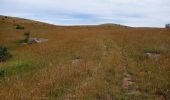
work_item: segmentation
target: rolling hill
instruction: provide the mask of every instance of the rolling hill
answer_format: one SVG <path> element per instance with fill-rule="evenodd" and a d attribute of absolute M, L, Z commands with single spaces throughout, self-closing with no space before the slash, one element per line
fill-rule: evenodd
<path fill-rule="evenodd" d="M 0 16 L 0 45 L 7 47 L 12 56 L 12 58 L 0 63 L 0 100 L 26 100 L 24 99 L 33 100 L 70 100 L 74 99 L 79 100 L 168 100 L 170 97 L 170 81 L 169 77 L 170 63 L 170 30 L 162 28 L 136 28 L 114 24 L 107 24 L 88 26 L 58 26 L 36 21 L 20 18 L 5 16 Z M 29 44 L 19 42 L 24 39 L 24 32 L 28 32 L 29 30 L 31 38 L 45 39 L 49 40 L 47 42 Z M 17 26 L 25 27 L 22 29 L 16 29 Z"/>

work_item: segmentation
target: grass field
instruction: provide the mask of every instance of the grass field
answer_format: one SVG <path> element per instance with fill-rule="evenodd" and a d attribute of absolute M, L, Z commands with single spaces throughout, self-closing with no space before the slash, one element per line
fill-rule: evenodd
<path fill-rule="evenodd" d="M 83 26 L 56 26 L 39 22 L 29 20 L 0 16 L 0 45 L 6 46 L 12 54 L 12 58 L 4 62 L 0 62 L 0 71 L 4 71 L 5 75 L 0 77 L 0 100 L 74 100 L 166 100 L 170 99 L 170 29 L 156 28 L 135 28 L 118 25 L 109 25 Z M 40 44 L 23 45 L 18 42 L 24 38 L 23 34 L 26 30 L 31 32 L 31 37 L 44 38 L 49 40 Z M 158 53 L 161 55 L 157 57 L 149 57 L 146 53 Z M 24 26 L 24 29 L 16 29 L 16 25 Z M 127 77 L 123 74 L 127 73 L 129 77 L 129 81 L 124 81 Z M 125 88 L 122 84 L 128 85 Z"/>

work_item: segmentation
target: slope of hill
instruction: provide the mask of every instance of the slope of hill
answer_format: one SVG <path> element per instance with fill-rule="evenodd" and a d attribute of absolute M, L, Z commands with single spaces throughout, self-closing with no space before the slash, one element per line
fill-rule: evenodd
<path fill-rule="evenodd" d="M 22 19 L 19 18 L 0 16 L 0 44 L 7 47 L 12 55 L 12 58 L 4 62 L 0 62 L 0 99 L 5 100 L 11 100 L 26 99 L 30 100 L 35 99 L 35 100 L 50 99 L 54 100 L 58 99 L 61 100 L 65 99 L 92 100 L 134 100 L 165 100 L 170 98 L 169 76 L 170 62 L 170 29 L 146 28 L 132 28 L 116 25 L 107 25 L 85 26 L 57 26 L 35 21 Z M 46 42 L 34 44 L 21 44 L 20 42 L 24 37 L 23 33 L 30 30 L 31 38 L 40 38 L 49 39 Z M 24 29 L 16 29 L 16 25 L 24 26 Z"/>
<path fill-rule="evenodd" d="M 105 24 L 101 24 L 100 26 L 106 26 L 115 27 L 120 28 L 118 27 L 123 28 L 131 28 L 128 26 L 118 24 L 108 23 Z"/>
<path fill-rule="evenodd" d="M 48 24 L 48 23 L 41 22 L 27 19 L 15 17 L 7 16 L 0 15 L 0 19 L 1 23 L 23 23 L 28 24 L 26 23 L 35 24 Z M 49 24 L 49 25 L 50 25 L 51 24 Z"/>

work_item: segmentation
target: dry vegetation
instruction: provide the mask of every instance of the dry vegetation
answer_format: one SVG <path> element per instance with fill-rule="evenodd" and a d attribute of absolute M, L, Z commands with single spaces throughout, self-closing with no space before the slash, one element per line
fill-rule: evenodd
<path fill-rule="evenodd" d="M 0 45 L 8 47 L 13 57 L 5 62 L 0 62 L 0 71 L 3 71 L 5 75 L 0 78 L 0 100 L 44 100 L 48 99 L 53 100 L 68 100 L 72 99 L 83 100 L 156 100 L 161 100 L 170 99 L 170 46 L 170 29 L 146 28 L 133 28 L 121 26 L 104 25 L 98 26 L 71 26 L 73 27 L 56 26 L 43 23 L 9 17 L 5 18 L 3 15 L 0 19 Z M 31 37 L 35 37 L 48 39 L 48 41 L 40 44 L 25 45 L 21 45 L 17 42 L 24 38 L 23 34 L 26 30 L 31 32 Z M 135 84 L 131 85 L 127 90 L 122 87 L 124 74 L 125 71 L 132 76 L 132 80 Z M 159 58 L 151 58 L 147 56 L 146 52 L 155 52 L 160 54 Z M 128 89 L 135 87 L 141 93 L 133 94 L 129 93 Z M 17 30 L 15 26 L 19 24 L 25 28 L 21 30 Z M 124 65 L 128 68 L 125 70 Z"/>

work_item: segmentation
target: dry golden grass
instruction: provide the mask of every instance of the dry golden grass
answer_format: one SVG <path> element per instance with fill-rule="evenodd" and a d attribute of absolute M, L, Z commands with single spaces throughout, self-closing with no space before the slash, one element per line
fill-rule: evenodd
<path fill-rule="evenodd" d="M 60 100 L 67 99 L 90 100 L 133 100 L 150 100 L 170 98 L 169 88 L 170 89 L 169 79 L 170 73 L 170 29 L 161 29 L 131 28 L 116 26 L 75 26 L 69 27 L 48 25 L 43 23 L 20 19 L 12 18 L 1 20 L 4 17 L 0 17 L 0 44 L 8 47 L 13 56 L 12 58 L 5 62 L 0 62 L 0 70 L 5 70 L 5 77 L 0 79 L 0 99 L 5 100 L 12 100 L 10 99 L 18 100 L 23 99 L 43 100 L 49 99 L 54 100 L 58 99 Z M 138 87 L 140 94 L 136 95 L 130 94 L 125 90 L 123 89 L 122 84 L 124 69 L 123 67 L 125 63 L 127 64 L 127 72 L 131 75 L 133 80 Z M 24 38 L 22 34 L 26 31 L 31 31 L 31 37 L 35 37 L 48 39 L 48 41 L 43 43 L 30 45 L 21 45 L 17 42 Z M 146 55 L 145 51 L 160 52 L 161 56 L 157 59 L 151 59 Z M 15 24 L 18 24 L 24 26 L 25 30 L 17 30 Z M 122 57 L 123 59 L 127 62 L 122 62 Z"/>

